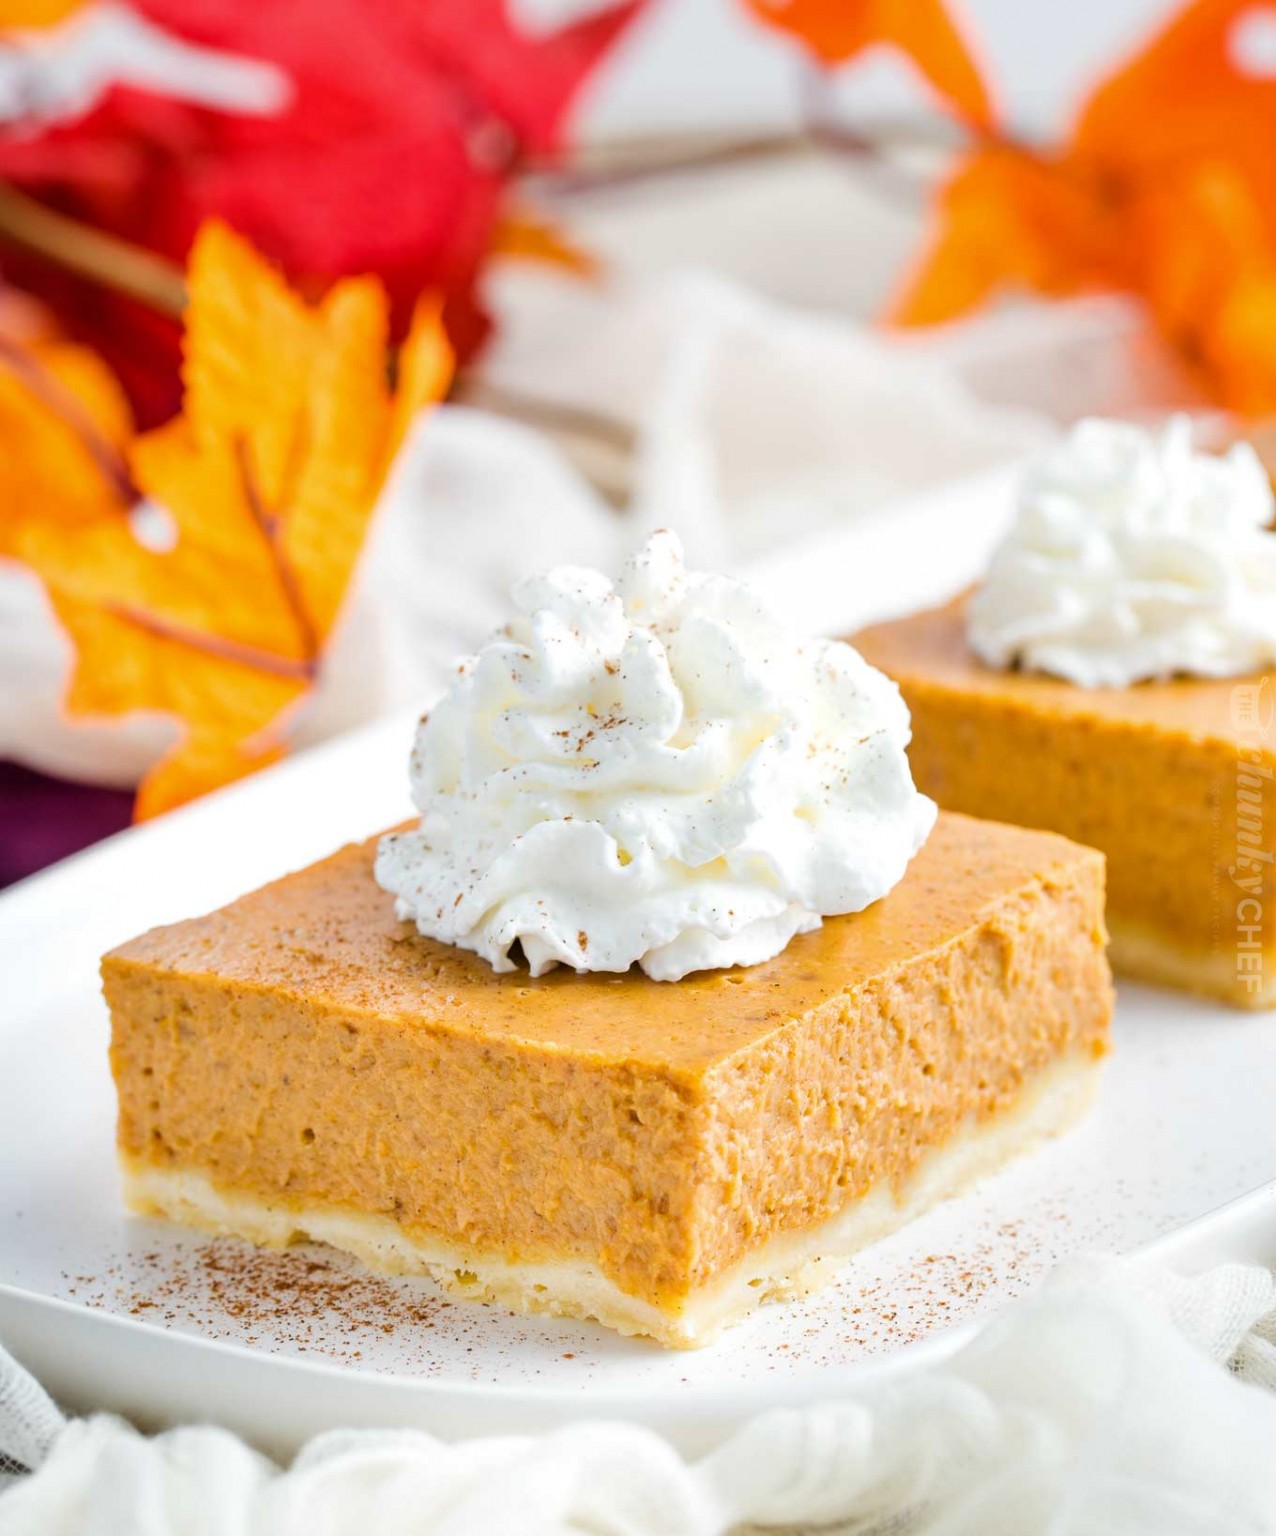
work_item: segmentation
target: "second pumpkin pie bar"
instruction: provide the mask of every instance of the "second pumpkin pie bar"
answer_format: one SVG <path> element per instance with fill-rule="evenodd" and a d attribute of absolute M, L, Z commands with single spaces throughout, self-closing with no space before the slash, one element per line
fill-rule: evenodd
<path fill-rule="evenodd" d="M 911 712 L 910 762 L 918 787 L 950 810 L 1053 830 L 1103 850 L 1108 861 L 1108 914 L 1114 966 L 1133 976 L 1222 998 L 1237 1007 L 1276 1006 L 1276 905 L 1265 890 L 1276 811 L 1276 736 L 1271 718 L 1273 691 L 1269 678 L 1172 678 L 1120 688 L 1080 688 L 1056 677 L 987 667 L 974 653 L 967 637 L 966 602 L 962 598 L 942 608 L 872 627 L 852 637 L 865 659 L 897 681 Z"/>

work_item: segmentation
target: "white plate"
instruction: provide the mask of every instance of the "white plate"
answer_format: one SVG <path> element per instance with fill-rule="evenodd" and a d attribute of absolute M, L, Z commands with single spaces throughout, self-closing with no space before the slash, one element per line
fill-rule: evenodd
<path fill-rule="evenodd" d="M 1270 1127 L 1276 1092 L 1276 1035 L 1269 1020 L 1134 986 L 1120 988 L 1115 1050 L 1095 1112 L 1076 1130 L 856 1259 L 840 1284 L 802 1304 L 766 1309 L 711 1350 L 676 1355 L 578 1323 L 517 1320 L 491 1309 L 443 1302 L 428 1282 L 369 1280 L 342 1259 L 318 1250 L 264 1257 L 124 1215 L 111 1155 L 114 1105 L 105 1056 L 108 1026 L 96 979 L 100 952 L 144 927 L 207 909 L 407 814 L 404 768 L 412 721 L 398 718 L 360 732 L 88 851 L 0 897 L 0 963 L 8 1002 L 0 1026 L 0 1337 L 71 1407 L 113 1407 L 145 1422 L 216 1418 L 281 1454 L 331 1424 L 416 1423 L 448 1436 L 532 1429 L 578 1414 L 619 1415 L 654 1425 L 694 1452 L 761 1407 L 826 1395 L 951 1347 L 955 1329 L 1029 1288 L 1058 1258 L 1085 1248 L 1127 1251 L 1185 1227 L 1276 1174 Z M 1001 516 L 1004 476 L 913 505 L 803 557 L 777 562 L 758 580 L 778 602 L 824 626 L 856 623 L 887 608 L 929 599 L 970 576 Z M 1202 1253 L 1234 1234 L 1272 1231 L 1276 1198 L 1261 1197 L 1201 1228 Z M 1190 1258 L 1191 1235 L 1173 1241 Z"/>

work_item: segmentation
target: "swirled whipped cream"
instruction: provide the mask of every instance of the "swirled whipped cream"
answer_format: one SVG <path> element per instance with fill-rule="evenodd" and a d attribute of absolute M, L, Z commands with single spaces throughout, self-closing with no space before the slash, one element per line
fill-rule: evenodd
<path fill-rule="evenodd" d="M 624 971 L 635 963 L 657 980 L 675 980 L 695 970 L 761 962 L 821 923 L 821 915 L 857 912 L 890 891 L 932 828 L 936 809 L 913 785 L 905 754 L 909 715 L 896 687 L 844 643 L 799 640 L 779 628 L 747 588 L 732 580 L 686 572 L 678 538 L 660 531 L 629 561 L 615 585 L 596 571 L 566 567 L 522 581 L 514 590 L 517 618 L 461 667 L 453 687 L 419 727 L 410 769 L 420 828 L 384 837 L 376 877 L 397 899 L 397 912 L 426 935 L 478 953 L 500 972 L 512 969 L 517 944 L 535 977 L 559 963 L 584 971 Z"/>
<path fill-rule="evenodd" d="M 1015 664 L 1053 674 L 1085 687 L 1120 686 L 1182 674 L 1215 677 L 1245 675 L 1276 661 L 1276 535 L 1269 531 L 1274 501 L 1267 476 L 1251 447 L 1239 443 L 1222 456 L 1194 452 L 1189 419 L 1178 416 L 1159 434 L 1105 420 L 1083 420 L 1026 480 L 1013 529 L 992 558 L 989 574 L 968 607 L 970 645 L 986 663 L 1004 668 Z"/>

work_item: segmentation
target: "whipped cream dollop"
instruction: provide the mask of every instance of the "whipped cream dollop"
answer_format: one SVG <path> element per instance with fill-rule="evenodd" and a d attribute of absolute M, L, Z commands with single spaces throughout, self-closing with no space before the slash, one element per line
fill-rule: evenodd
<path fill-rule="evenodd" d="M 1238 443 L 1222 456 L 1195 452 L 1189 419 L 1177 416 L 1160 433 L 1104 420 L 1083 420 L 1025 481 L 1013 529 L 994 555 L 987 578 L 968 605 L 970 643 L 982 660 L 995 667 L 1018 665 L 1058 676 L 1085 687 L 1120 686 L 1181 674 L 1220 678 L 1250 674 L 1276 661 L 1276 535 L 1268 529 L 1274 510 L 1268 477 L 1250 446 Z"/>
<path fill-rule="evenodd" d="M 567 567 L 522 581 L 513 592 L 518 617 L 461 667 L 454 685 L 418 728 L 410 772 L 421 825 L 381 840 L 376 878 L 423 934 L 482 955 L 498 972 L 511 970 L 516 943 L 535 976 L 560 963 L 584 971 L 624 971 L 636 963 L 653 978 L 672 981 L 696 970 L 761 962 L 829 915 L 859 911 L 891 890 L 929 833 L 936 809 L 913 785 L 906 757 L 910 718 L 896 687 L 845 643 L 798 639 L 781 629 L 747 588 L 733 580 L 686 572 L 678 538 L 660 531 L 628 563 L 615 585 L 595 570 Z"/>

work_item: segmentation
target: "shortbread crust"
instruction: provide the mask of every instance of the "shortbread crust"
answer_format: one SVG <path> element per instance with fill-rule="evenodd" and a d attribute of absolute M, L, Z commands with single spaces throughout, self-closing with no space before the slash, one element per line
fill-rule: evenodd
<path fill-rule="evenodd" d="M 1241 955 L 1247 952 L 1236 949 L 1190 948 L 1140 925 L 1109 914 L 1108 923 L 1110 934 L 1109 953 L 1114 969 L 1122 974 L 1205 997 L 1225 1000 L 1235 1008 L 1259 1011 L 1276 1007 L 1276 943 L 1253 951 L 1253 968 L 1238 963 Z"/>

